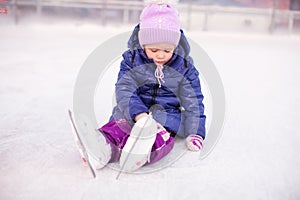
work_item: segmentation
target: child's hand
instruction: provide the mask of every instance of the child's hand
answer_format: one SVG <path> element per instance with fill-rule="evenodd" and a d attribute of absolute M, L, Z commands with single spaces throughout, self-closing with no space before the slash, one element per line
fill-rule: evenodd
<path fill-rule="evenodd" d="M 202 149 L 203 145 L 203 138 L 201 136 L 194 134 L 196 135 L 189 135 L 186 139 L 186 145 L 188 149 L 188 150 L 193 151 L 198 151 Z"/>
<path fill-rule="evenodd" d="M 135 120 L 136 122 L 140 119 L 144 117 L 147 117 L 149 115 L 146 113 L 141 113 L 137 115 L 136 114 Z"/>

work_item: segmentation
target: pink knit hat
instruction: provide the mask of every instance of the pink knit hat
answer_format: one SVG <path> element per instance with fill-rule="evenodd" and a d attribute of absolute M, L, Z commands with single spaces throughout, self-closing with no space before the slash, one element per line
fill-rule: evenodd
<path fill-rule="evenodd" d="M 140 19 L 140 28 L 138 36 L 141 47 L 146 44 L 167 43 L 173 44 L 177 46 L 181 35 L 180 30 L 180 23 L 178 11 L 172 5 L 164 3 L 151 3 L 144 8 L 141 14 Z"/>

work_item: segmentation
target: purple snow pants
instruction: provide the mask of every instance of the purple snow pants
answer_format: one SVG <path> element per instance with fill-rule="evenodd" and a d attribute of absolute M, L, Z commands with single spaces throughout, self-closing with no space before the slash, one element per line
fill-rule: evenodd
<path fill-rule="evenodd" d="M 106 140 L 111 144 L 112 152 L 111 158 L 109 162 L 115 162 L 119 160 L 121 153 L 122 150 L 130 134 L 131 128 L 131 127 L 128 122 L 124 119 L 120 119 L 116 120 L 113 120 L 109 122 L 99 129 L 101 133 L 105 136 Z M 162 134 L 157 133 L 156 135 L 156 139 L 151 149 L 150 162 L 145 164 L 151 164 L 159 160 L 168 154 L 172 149 L 174 145 L 174 139 L 171 135 L 170 137 L 166 142 L 161 135 Z"/>

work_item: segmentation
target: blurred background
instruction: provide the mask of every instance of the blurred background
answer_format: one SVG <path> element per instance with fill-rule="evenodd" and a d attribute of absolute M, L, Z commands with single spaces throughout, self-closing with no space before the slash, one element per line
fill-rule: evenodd
<path fill-rule="evenodd" d="M 116 182 L 117 171 L 107 168 L 97 171 L 98 180 L 93 181 L 87 167 L 83 167 L 72 136 L 67 110 L 72 108 L 74 84 L 83 64 L 95 49 L 115 35 L 131 31 L 139 21 L 139 16 L 145 3 L 139 0 L 0 0 L 0 156 L 2 163 L 0 167 L 0 200 L 38 200 L 42 199 L 61 200 L 87 200 L 96 199 L 129 200 L 135 199 L 152 200 L 193 199 L 197 198 L 213 200 L 251 200 L 255 199 L 278 200 L 300 200 L 300 133 L 300 95 L 299 91 L 300 57 L 300 0 L 180 0 L 177 6 L 180 14 L 181 24 L 187 36 L 201 46 L 214 63 L 223 83 L 226 97 L 226 117 L 222 133 L 218 143 L 212 152 L 206 159 L 200 160 L 199 155 L 188 152 L 170 166 L 154 173 L 137 175 L 125 174 Z M 108 94 L 112 93 L 117 76 L 120 54 L 112 63 L 113 69 L 107 70 L 101 78 L 95 101 L 98 106 L 101 120 L 106 122 L 110 116 L 114 100 Z M 217 108 L 209 105 L 209 90 L 203 90 L 208 120 L 212 118 L 210 111 Z M 127 40 L 119 46 L 126 50 Z M 176 150 L 181 151 L 183 147 L 177 145 Z M 99 68 L 103 66 L 99 55 Z M 206 82 L 202 80 L 202 86 L 206 87 Z M 105 102 L 97 101 L 101 97 Z"/>
<path fill-rule="evenodd" d="M 300 0 L 180 0 L 177 6 L 181 16 L 182 27 L 187 30 L 204 31 L 211 31 L 250 32 L 277 33 L 300 34 Z M 0 21 L 1 25 L 13 24 L 16 25 L 30 23 L 41 23 L 54 24 L 62 21 L 79 25 L 90 23 L 97 25 L 104 26 L 110 25 L 118 27 L 120 25 L 130 25 L 138 23 L 140 13 L 145 4 L 143 0 L 0 0 Z"/>

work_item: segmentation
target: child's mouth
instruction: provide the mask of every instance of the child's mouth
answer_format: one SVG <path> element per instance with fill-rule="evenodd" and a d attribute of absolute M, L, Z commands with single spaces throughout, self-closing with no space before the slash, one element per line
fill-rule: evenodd
<path fill-rule="evenodd" d="M 154 62 L 158 65 L 163 65 L 165 63 L 162 61 L 156 61 Z"/>

